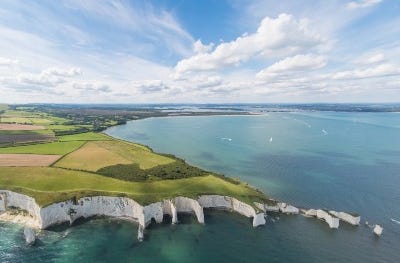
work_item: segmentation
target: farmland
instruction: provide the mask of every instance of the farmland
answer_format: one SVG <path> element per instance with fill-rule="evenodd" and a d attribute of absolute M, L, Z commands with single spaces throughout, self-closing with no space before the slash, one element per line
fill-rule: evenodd
<path fill-rule="evenodd" d="M 97 109 L 87 110 L 91 117 L 80 118 L 83 113 L 76 112 L 72 109 L 58 111 L 54 109 L 41 111 L 34 107 L 14 107 L 3 109 L 2 121 L 6 120 L 22 118 L 30 120 L 26 127 L 30 128 L 33 124 L 42 123 L 43 129 L 37 130 L 5 130 L 1 136 L 48 136 L 48 140 L 40 143 L 34 140 L 22 145 L 20 141 L 15 143 L 8 137 L 7 147 L 0 147 L 0 189 L 7 189 L 27 194 L 35 198 L 39 204 L 44 206 L 58 201 L 85 196 L 91 196 L 95 195 L 128 196 L 142 203 L 148 203 L 180 195 L 194 197 L 203 194 L 214 194 L 229 195 L 249 203 L 253 201 L 267 198 L 264 194 L 239 181 L 209 172 L 189 165 L 184 161 L 172 155 L 159 154 L 154 152 L 148 147 L 134 143 L 116 139 L 105 134 L 94 132 L 97 126 L 90 120 L 96 120 L 95 112 L 104 112 L 99 118 L 102 127 L 118 124 L 124 114 L 132 114 L 133 111 L 115 112 Z M 12 123 L 17 126 L 23 123 Z M 77 127 L 83 131 L 78 132 Z"/>

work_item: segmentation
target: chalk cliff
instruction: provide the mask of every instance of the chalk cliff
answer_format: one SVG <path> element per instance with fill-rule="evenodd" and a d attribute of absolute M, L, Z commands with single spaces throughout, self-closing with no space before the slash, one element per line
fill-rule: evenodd
<path fill-rule="evenodd" d="M 87 218 L 95 216 L 103 216 L 119 218 L 135 221 L 139 223 L 138 239 L 143 239 L 143 232 L 145 227 L 153 220 L 158 223 L 162 222 L 164 214 L 170 215 L 172 219 L 172 223 L 177 223 L 177 213 L 194 213 L 199 223 L 204 223 L 204 215 L 203 208 L 221 208 L 235 211 L 242 215 L 253 218 L 253 227 L 265 224 L 264 212 L 258 213 L 253 207 L 236 199 L 227 196 L 209 195 L 202 195 L 197 200 L 186 197 L 178 197 L 154 203 L 144 206 L 129 198 L 123 197 L 100 196 L 84 197 L 77 200 L 69 200 L 52 204 L 45 207 L 41 207 L 36 203 L 34 199 L 28 196 L 11 191 L 0 191 L 0 212 L 4 211 L 7 207 L 16 207 L 27 211 L 34 220 L 34 227 L 44 229 L 56 224 L 67 222 L 71 224 L 78 218 Z"/>

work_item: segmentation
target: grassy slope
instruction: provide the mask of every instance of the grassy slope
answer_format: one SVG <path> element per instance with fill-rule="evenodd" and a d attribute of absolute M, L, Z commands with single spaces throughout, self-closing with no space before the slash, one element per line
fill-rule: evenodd
<path fill-rule="evenodd" d="M 47 167 L 2 167 L 0 170 L 0 189 L 6 189 L 13 190 L 27 194 L 35 198 L 42 207 L 58 201 L 67 200 L 75 196 L 77 197 L 90 196 L 101 194 L 115 196 L 127 196 L 132 198 L 140 203 L 145 204 L 180 195 L 184 196 L 193 197 L 203 194 L 211 194 L 228 195 L 239 199 L 248 203 L 252 201 L 264 199 L 264 195 L 249 187 L 244 184 L 233 184 L 215 176 L 211 175 L 184 179 L 142 182 L 127 182 L 90 173 Z"/>

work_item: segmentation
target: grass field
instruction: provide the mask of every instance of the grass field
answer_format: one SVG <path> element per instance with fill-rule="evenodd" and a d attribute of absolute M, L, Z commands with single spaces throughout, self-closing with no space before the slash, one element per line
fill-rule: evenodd
<path fill-rule="evenodd" d="M 264 195 L 251 188 L 244 184 L 233 184 L 215 176 L 211 175 L 184 179 L 143 182 L 127 182 L 94 174 L 84 172 L 67 170 L 58 168 L 42 167 L 0 167 L 0 189 L 6 189 L 24 193 L 35 198 L 41 206 L 45 206 L 55 202 L 67 200 L 73 197 L 91 196 L 100 194 L 114 196 L 126 196 L 132 198 L 142 204 L 146 204 L 177 196 L 195 197 L 202 194 L 215 194 L 232 196 L 248 203 L 252 201 L 265 199 Z"/>
<path fill-rule="evenodd" d="M 58 140 L 61 141 L 97 141 L 108 140 L 112 140 L 112 138 L 111 137 L 101 133 L 87 132 L 88 133 L 83 133 L 70 135 L 66 135 L 58 137 Z"/>
<path fill-rule="evenodd" d="M 147 148 L 123 141 L 115 140 L 109 141 L 90 141 L 77 150 L 64 157 L 53 166 L 72 169 L 90 171 L 95 172 L 104 167 L 120 164 L 137 164 L 142 169 L 149 169 L 159 165 L 165 165 L 173 162 L 176 160 L 159 155 L 152 152 Z"/>
<path fill-rule="evenodd" d="M 0 148 L 0 153 L 27 154 L 47 154 L 64 155 L 71 152 L 75 150 L 81 146 L 86 142 L 82 141 L 71 141 L 69 142 L 56 142 L 44 143 L 28 145 L 9 147 Z"/>

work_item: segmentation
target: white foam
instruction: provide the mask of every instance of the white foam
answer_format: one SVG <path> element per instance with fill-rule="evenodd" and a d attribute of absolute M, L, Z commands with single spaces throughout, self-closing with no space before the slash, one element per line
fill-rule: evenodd
<path fill-rule="evenodd" d="M 399 221 L 395 219 L 391 218 L 391 221 L 395 223 L 400 224 L 400 221 Z"/>
<path fill-rule="evenodd" d="M 232 141 L 232 138 L 223 137 L 223 138 L 220 139 L 222 140 Z"/>

